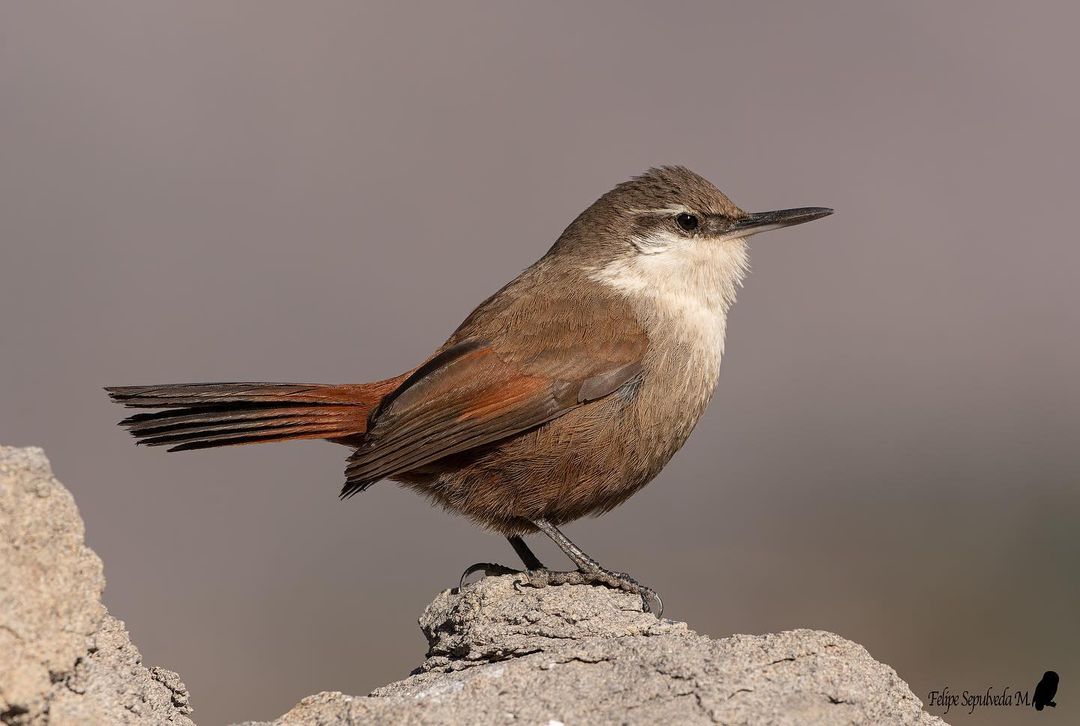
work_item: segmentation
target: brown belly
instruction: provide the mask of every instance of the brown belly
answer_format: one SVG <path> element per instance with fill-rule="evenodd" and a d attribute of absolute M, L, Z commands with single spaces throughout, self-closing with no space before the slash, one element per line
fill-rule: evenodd
<path fill-rule="evenodd" d="M 464 514 L 484 526 L 505 534 L 522 534 L 535 530 L 529 521 L 543 518 L 558 524 L 611 510 L 649 482 L 682 444 L 696 420 L 686 421 L 689 411 L 682 411 L 679 422 L 664 422 L 651 418 L 646 426 L 642 420 L 643 407 L 649 404 L 637 389 L 625 395 L 621 392 L 574 410 L 542 426 L 486 448 L 442 460 L 424 469 L 397 478 L 449 510 Z"/>

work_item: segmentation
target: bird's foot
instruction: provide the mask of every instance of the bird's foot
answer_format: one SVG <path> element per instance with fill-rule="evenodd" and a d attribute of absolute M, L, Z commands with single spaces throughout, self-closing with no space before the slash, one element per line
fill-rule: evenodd
<path fill-rule="evenodd" d="M 532 587 L 540 587 L 564 585 L 599 585 L 636 594 L 641 597 L 643 611 L 653 613 L 658 619 L 662 617 L 664 608 L 662 597 L 654 590 L 641 584 L 629 574 L 600 568 L 584 570 L 560 571 L 547 569 L 517 570 L 500 564 L 482 562 L 471 565 L 463 572 L 459 580 L 459 591 L 464 588 L 469 577 L 478 572 L 482 572 L 485 577 L 505 575 L 524 575 L 524 580 L 521 584 Z"/>
<path fill-rule="evenodd" d="M 597 568 L 585 570 L 559 571 L 545 569 L 531 570 L 524 573 L 526 579 L 523 584 L 533 587 L 557 586 L 566 584 L 577 585 L 599 585 L 636 594 L 641 597 L 643 611 L 653 613 L 658 619 L 662 617 L 664 607 L 662 598 L 656 591 L 639 583 L 631 576 L 626 573 Z"/>

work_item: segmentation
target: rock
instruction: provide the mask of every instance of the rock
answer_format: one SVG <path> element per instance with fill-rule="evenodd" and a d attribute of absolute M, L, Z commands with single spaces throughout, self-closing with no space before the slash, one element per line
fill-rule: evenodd
<path fill-rule="evenodd" d="M 330 691 L 306 698 L 272 725 L 387 723 L 417 724 L 606 723 L 939 724 L 891 668 L 875 661 L 863 647 L 827 632 L 800 630 L 759 636 L 737 635 L 717 640 L 692 632 L 686 624 L 653 618 L 635 595 L 582 585 L 532 588 L 518 575 L 489 578 L 437 596 L 419 620 L 430 647 L 425 661 L 411 676 L 360 698 Z M 0 447 L 0 723 L 8 725 L 157 724 L 192 725 L 188 691 L 175 672 L 144 666 L 121 621 L 110 616 L 100 602 L 104 583 L 100 559 L 83 543 L 83 526 L 71 494 L 55 479 L 41 450 Z"/>
<path fill-rule="evenodd" d="M 938 724 L 943 721 L 924 712 L 920 701 L 890 667 L 876 662 L 863 647 L 828 632 L 802 630 L 758 636 L 737 635 L 716 641 L 693 632 L 683 623 L 660 621 L 642 611 L 638 597 L 591 586 L 526 587 L 517 576 L 500 576 L 466 586 L 463 592 L 444 591 L 427 607 L 419 623 L 429 642 L 428 659 L 408 678 L 381 688 L 364 698 L 329 691 L 306 698 L 273 725 L 367 723 L 438 724 L 450 723 L 495 724 L 615 723 Z"/>
<path fill-rule="evenodd" d="M 106 724 L 167 723 L 190 726 L 188 695 L 178 676 L 170 671 L 142 666 L 140 653 L 129 640 L 122 622 L 108 615 L 100 600 L 104 585 L 101 560 L 84 544 L 84 526 L 71 495 L 52 475 L 49 463 L 40 449 L 0 447 L 0 724 Z"/>

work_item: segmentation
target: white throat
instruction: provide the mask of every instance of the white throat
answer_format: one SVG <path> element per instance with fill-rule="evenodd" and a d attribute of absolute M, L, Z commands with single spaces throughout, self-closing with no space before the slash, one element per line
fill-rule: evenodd
<path fill-rule="evenodd" d="M 727 313 L 748 270 L 747 246 L 743 238 L 720 241 L 686 239 L 673 233 L 659 233 L 632 240 L 639 253 L 594 269 L 590 273 L 591 279 L 619 291 L 633 304 L 649 332 L 650 337 L 667 355 L 669 351 L 686 350 L 692 363 L 715 382 L 723 352 Z"/>

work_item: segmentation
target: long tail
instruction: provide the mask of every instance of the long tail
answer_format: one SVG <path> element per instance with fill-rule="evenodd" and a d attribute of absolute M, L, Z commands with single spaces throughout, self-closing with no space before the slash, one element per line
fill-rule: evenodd
<path fill-rule="evenodd" d="M 406 375 L 367 384 L 347 385 L 257 383 L 225 383 L 111 387 L 105 389 L 113 400 L 127 407 L 165 410 L 135 414 L 121 422 L 137 439 L 139 444 L 170 447 L 168 451 L 175 451 L 296 439 L 320 438 L 347 444 L 357 444 L 366 432 L 369 412 L 405 379 Z"/>

